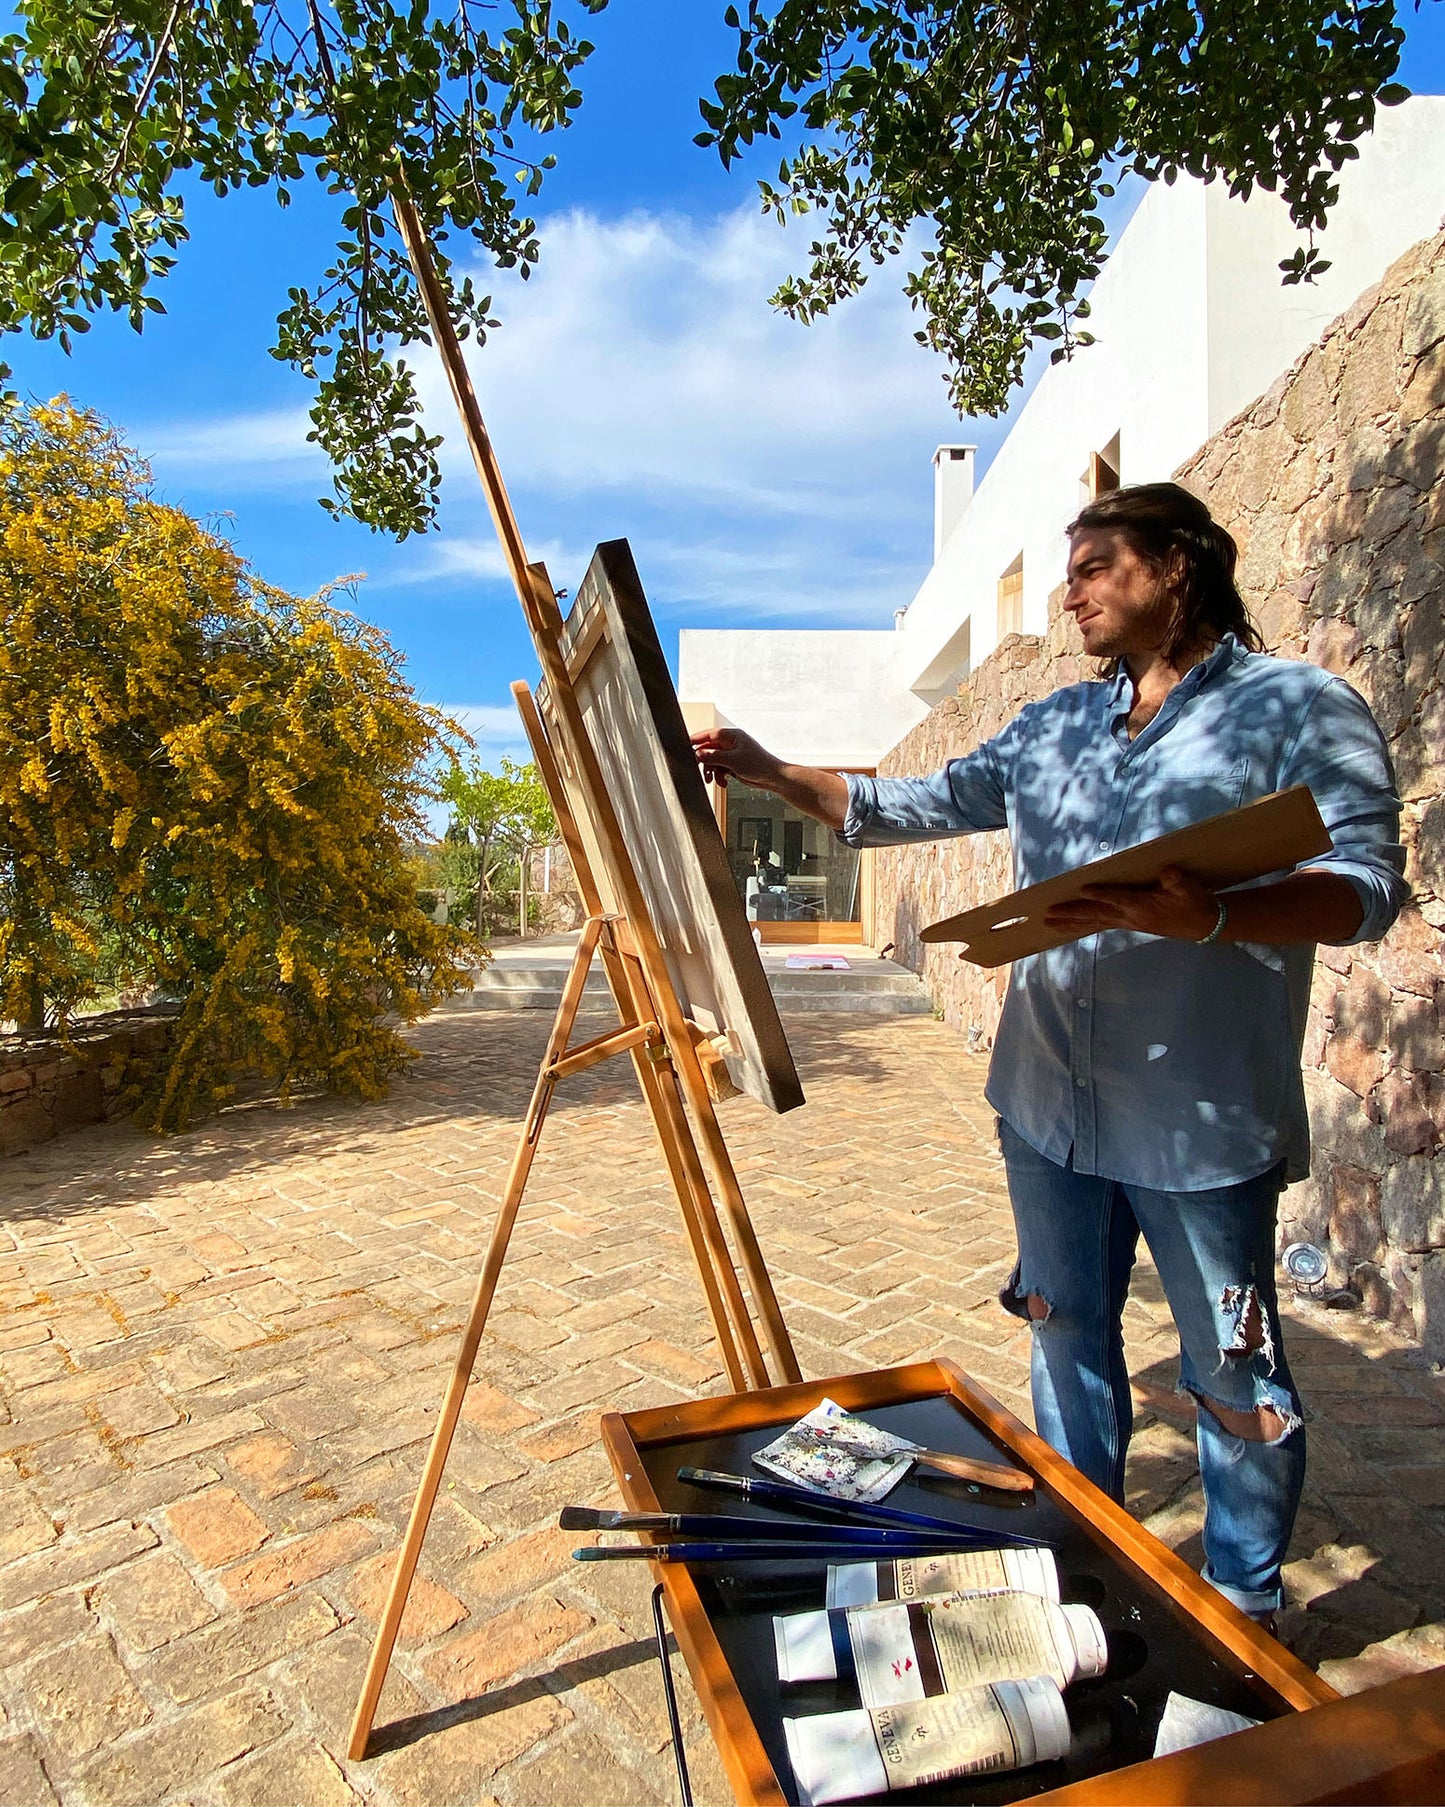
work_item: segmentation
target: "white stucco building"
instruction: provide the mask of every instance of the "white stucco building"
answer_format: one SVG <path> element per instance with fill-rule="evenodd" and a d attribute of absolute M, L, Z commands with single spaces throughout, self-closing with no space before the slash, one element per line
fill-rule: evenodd
<path fill-rule="evenodd" d="M 1044 373 L 975 492 L 971 447 L 941 448 L 935 455 L 935 563 L 914 598 L 880 596 L 877 630 L 685 630 L 680 637 L 679 692 L 685 704 L 708 705 L 785 754 L 871 765 L 998 642 L 1001 584 L 1005 631 L 1040 632 L 1065 556 L 1063 528 L 1086 497 L 1091 458 L 1101 458 L 1122 484 L 1166 477 L 1209 437 L 1267 388 L 1400 253 L 1439 228 L 1445 208 L 1445 97 L 1417 97 L 1380 113 L 1378 128 L 1340 175 L 1340 197 L 1320 244 L 1332 267 L 1312 285 L 1282 287 L 1278 264 L 1300 241 L 1281 202 L 1260 192 L 1245 203 L 1190 178 L 1149 189 L 1091 292 L 1093 346 Z"/>
<path fill-rule="evenodd" d="M 1283 287 L 1278 264 L 1301 242 L 1281 201 L 1263 192 L 1244 202 L 1190 178 L 1148 190 L 1089 296 L 1095 344 L 1044 373 L 976 487 L 972 446 L 939 447 L 934 453 L 935 539 L 933 565 L 913 598 L 880 596 L 878 630 L 684 630 L 680 637 L 678 689 L 685 711 L 697 727 L 719 721 L 745 728 L 784 757 L 842 768 L 869 769 L 1010 632 L 1043 632 L 1049 594 L 1063 576 L 1067 523 L 1097 489 L 1167 477 L 1226 422 L 1257 398 L 1406 248 L 1439 230 L 1445 207 L 1445 97 L 1416 97 L 1379 115 L 1377 128 L 1340 173 L 1340 195 L 1320 244 L 1332 266 L 1314 284 Z"/>

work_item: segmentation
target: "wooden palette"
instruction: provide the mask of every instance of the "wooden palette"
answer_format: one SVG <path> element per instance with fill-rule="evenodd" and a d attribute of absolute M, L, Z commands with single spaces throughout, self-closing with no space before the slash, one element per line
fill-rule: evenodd
<path fill-rule="evenodd" d="M 961 958 L 989 969 L 1082 938 L 1076 933 L 1046 927 L 1045 912 L 1055 905 L 1079 901 L 1086 885 L 1144 886 L 1155 882 L 1164 866 L 1177 866 L 1215 891 L 1288 869 L 1330 850 L 1332 841 L 1308 787 L 1300 785 L 1142 843 L 924 928 L 920 937 L 925 943 L 964 942 Z"/>

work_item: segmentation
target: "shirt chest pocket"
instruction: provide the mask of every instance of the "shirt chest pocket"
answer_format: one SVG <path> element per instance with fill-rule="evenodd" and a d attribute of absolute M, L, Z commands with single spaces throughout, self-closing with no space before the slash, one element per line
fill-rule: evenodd
<path fill-rule="evenodd" d="M 1129 841 L 1138 842 L 1169 833 L 1238 807 L 1245 799 L 1251 764 L 1246 758 L 1235 761 L 1177 760 L 1161 762 L 1155 769 L 1140 773 L 1131 789 L 1127 828 Z"/>

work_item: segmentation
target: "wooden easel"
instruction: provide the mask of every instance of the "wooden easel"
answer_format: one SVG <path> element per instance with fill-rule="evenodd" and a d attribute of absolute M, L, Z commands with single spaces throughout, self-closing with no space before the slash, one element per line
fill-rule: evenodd
<path fill-rule="evenodd" d="M 550 736 L 526 684 L 512 686 L 541 779 L 548 792 L 587 913 L 511 1165 L 498 1215 L 405 1534 L 350 1733 L 349 1756 L 363 1758 L 475 1359 L 552 1096 L 561 1080 L 617 1055 L 629 1054 L 672 1181 L 731 1388 L 769 1386 L 770 1374 L 742 1285 L 746 1283 L 779 1384 L 802 1377 L 714 1109 L 708 1070 L 716 1080 L 719 1062 L 705 1033 L 683 1011 L 583 721 L 563 651 L 563 621 L 555 592 L 542 563 L 529 563 L 421 225 L 405 194 L 393 197 L 397 221 L 425 300 L 432 331 L 543 671 L 554 728 Z M 619 1028 L 573 1048 L 570 1041 L 593 960 L 599 955 L 618 1014 Z M 575 797 L 608 858 L 594 864 L 578 828 Z M 737 1253 L 734 1261 L 707 1181 L 710 1168 Z"/>

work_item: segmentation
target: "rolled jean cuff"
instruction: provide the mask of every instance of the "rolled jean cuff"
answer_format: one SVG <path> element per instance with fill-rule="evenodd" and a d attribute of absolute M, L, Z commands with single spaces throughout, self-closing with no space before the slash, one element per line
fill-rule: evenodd
<path fill-rule="evenodd" d="M 1218 1581 L 1205 1566 L 1202 1578 L 1243 1612 L 1253 1618 L 1260 1618 L 1282 1610 L 1286 1602 L 1282 1584 L 1270 1589 L 1243 1589 Z"/>

